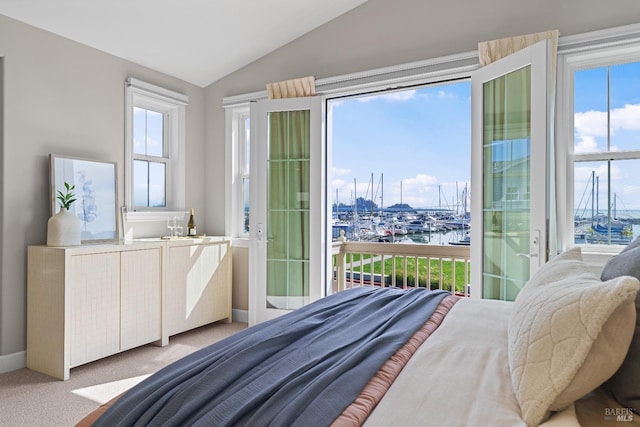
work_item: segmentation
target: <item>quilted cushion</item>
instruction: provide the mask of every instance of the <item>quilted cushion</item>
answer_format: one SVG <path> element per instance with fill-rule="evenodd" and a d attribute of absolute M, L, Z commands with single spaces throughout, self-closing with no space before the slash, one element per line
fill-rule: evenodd
<path fill-rule="evenodd" d="M 626 357 L 621 367 L 605 385 L 605 389 L 624 407 L 633 409 L 636 413 L 640 414 L 640 363 L 637 363 L 640 359 L 640 294 L 639 292 L 635 302 L 636 308 L 636 322 L 634 335 Z M 640 238 L 636 238 L 617 255 L 611 258 L 605 265 L 602 271 L 601 280 L 609 280 L 624 275 L 629 275 L 640 279 Z"/>
<path fill-rule="evenodd" d="M 635 314 L 634 299 L 640 287 L 638 279 L 626 275 L 604 282 L 598 279 L 583 262 L 580 248 L 576 247 L 557 256 L 539 269 L 523 288 L 516 299 L 508 327 L 508 342 L 509 362 L 513 385 L 521 410 L 523 419 L 529 426 L 539 425 L 552 411 L 561 409 L 599 386 L 617 370 L 625 356 L 633 333 Z"/>

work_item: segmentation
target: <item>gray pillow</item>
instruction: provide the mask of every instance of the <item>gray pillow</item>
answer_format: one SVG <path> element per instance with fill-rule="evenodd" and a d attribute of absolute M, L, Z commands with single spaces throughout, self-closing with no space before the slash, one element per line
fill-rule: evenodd
<path fill-rule="evenodd" d="M 604 388 L 623 406 L 631 409 L 636 413 L 640 414 L 640 292 L 636 298 L 636 326 L 632 341 L 624 362 L 617 372 L 605 383 Z M 623 275 L 633 276 L 640 279 L 640 237 L 634 240 L 617 255 L 611 258 L 605 265 L 602 271 L 601 280 L 605 281 Z"/>

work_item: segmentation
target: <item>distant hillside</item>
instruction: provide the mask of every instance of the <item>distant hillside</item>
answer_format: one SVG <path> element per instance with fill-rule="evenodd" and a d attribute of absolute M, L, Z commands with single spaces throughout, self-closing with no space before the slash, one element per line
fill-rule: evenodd
<path fill-rule="evenodd" d="M 385 210 L 394 211 L 415 211 L 415 209 L 409 205 L 407 204 L 403 203 L 401 204 L 395 204 L 385 208 Z"/>

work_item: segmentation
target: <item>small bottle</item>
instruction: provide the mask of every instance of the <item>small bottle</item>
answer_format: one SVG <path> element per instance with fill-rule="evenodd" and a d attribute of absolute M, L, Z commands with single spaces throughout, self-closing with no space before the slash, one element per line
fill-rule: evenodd
<path fill-rule="evenodd" d="M 190 216 L 188 221 L 187 230 L 187 235 L 190 236 L 196 236 L 196 227 L 194 217 L 194 209 L 190 209 Z"/>

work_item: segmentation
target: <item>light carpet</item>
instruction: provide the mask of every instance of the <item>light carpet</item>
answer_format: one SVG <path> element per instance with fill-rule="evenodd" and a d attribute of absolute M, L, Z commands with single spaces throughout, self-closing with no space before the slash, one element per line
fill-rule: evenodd
<path fill-rule="evenodd" d="M 148 374 L 111 382 L 110 382 L 93 386 L 72 390 L 72 393 L 91 400 L 100 404 L 103 404 L 109 401 L 113 398 L 123 393 L 151 375 L 152 374 Z"/>
<path fill-rule="evenodd" d="M 72 369 L 69 380 L 61 381 L 26 368 L 6 373 L 0 375 L 0 427 L 71 427 L 104 402 L 125 391 L 136 383 L 167 365 L 203 347 L 226 337 L 247 327 L 246 323 L 229 323 L 219 322 L 171 337 L 167 346 L 163 347 L 147 345 L 108 357 Z"/>

